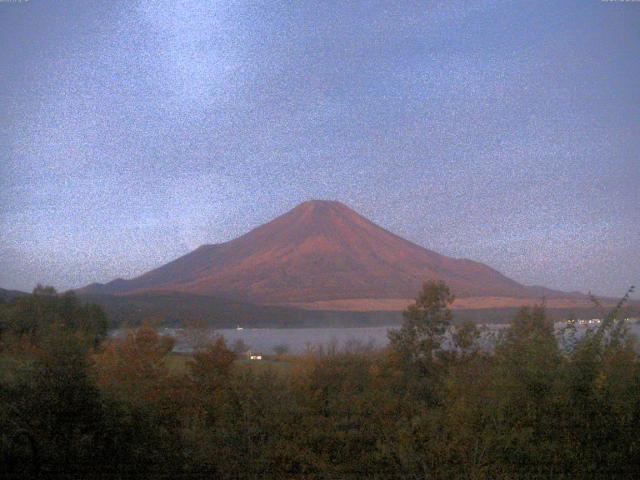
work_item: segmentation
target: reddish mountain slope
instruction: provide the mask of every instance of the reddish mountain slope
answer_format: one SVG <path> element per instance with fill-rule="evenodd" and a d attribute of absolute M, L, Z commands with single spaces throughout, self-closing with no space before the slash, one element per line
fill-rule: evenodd
<path fill-rule="evenodd" d="M 483 264 L 469 260 L 445 257 L 401 238 L 374 224 L 339 202 L 323 201 L 310 201 L 234 240 L 222 244 L 202 246 L 187 255 L 131 280 L 118 279 L 106 284 L 93 284 L 83 288 L 82 293 L 123 294 L 148 291 L 175 291 L 227 297 L 265 303 L 292 302 L 309 302 L 322 300 L 364 298 L 413 298 L 426 278 L 442 279 L 450 285 L 457 296 L 542 297 L 569 296 L 540 287 L 525 287 Z"/>

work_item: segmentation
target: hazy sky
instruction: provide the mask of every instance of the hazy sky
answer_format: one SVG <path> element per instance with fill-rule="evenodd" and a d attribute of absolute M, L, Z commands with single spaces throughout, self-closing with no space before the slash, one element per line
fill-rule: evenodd
<path fill-rule="evenodd" d="M 631 283 L 640 284 L 640 2 L 564 1 L 321 2 L 59 1 L 0 1 L 0 288 L 31 289 L 37 281 L 63 288 L 136 275 L 207 243 L 227 241 L 311 198 L 338 199 L 385 228 L 440 253 L 483 261 L 520 282 L 620 296 Z"/>

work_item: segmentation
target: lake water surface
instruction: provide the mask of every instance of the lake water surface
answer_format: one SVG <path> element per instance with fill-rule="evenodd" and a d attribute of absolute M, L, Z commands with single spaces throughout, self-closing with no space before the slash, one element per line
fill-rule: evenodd
<path fill-rule="evenodd" d="M 237 329 L 227 329 L 211 330 L 207 332 L 209 338 L 219 334 L 224 337 L 230 348 L 236 340 L 241 340 L 254 352 L 264 354 L 272 354 L 274 347 L 285 345 L 290 353 L 302 353 L 309 347 L 327 346 L 334 343 L 339 349 L 354 343 L 369 344 L 374 347 L 381 347 L 387 344 L 387 333 L 390 329 L 399 327 L 362 327 L 360 328 L 295 328 L 287 329 L 269 328 L 261 329 L 257 328 Z M 191 344 L 192 333 L 188 332 L 182 336 L 182 331 L 166 328 L 162 333 L 175 337 L 177 341 L 175 351 L 187 352 L 191 350 Z"/>
<path fill-rule="evenodd" d="M 256 328 L 207 330 L 198 332 L 179 329 L 167 328 L 161 330 L 162 334 L 174 337 L 177 341 L 174 351 L 181 352 L 188 352 L 192 350 L 194 342 L 200 342 L 205 337 L 211 338 L 222 334 L 230 348 L 236 340 L 242 340 L 254 353 L 265 354 L 272 354 L 275 347 L 283 345 L 287 348 L 289 353 L 302 353 L 310 347 L 326 347 L 332 345 L 342 348 L 355 344 L 383 347 L 388 343 L 388 331 L 399 327 L 389 327 L 333 328 L 296 328 L 286 329 L 270 328 L 260 329 Z M 499 332 L 509 327 L 503 324 L 492 324 L 484 326 L 485 345 L 491 342 Z M 637 322 L 629 325 L 631 332 L 640 337 L 640 326 Z M 578 326 L 576 328 L 579 336 L 590 327 Z M 563 325 L 558 325 L 557 329 L 559 332 Z"/>

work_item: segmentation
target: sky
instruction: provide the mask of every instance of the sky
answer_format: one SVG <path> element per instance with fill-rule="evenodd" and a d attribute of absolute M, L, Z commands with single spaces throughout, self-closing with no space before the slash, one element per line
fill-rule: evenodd
<path fill-rule="evenodd" d="M 31 290 L 37 282 L 65 289 L 140 274 L 202 245 L 228 241 L 310 199 L 337 199 L 388 230 L 439 253 L 482 261 L 521 283 L 621 297 L 631 284 L 640 284 L 640 2 L 600 1 L 331 1 L 261 2 L 161 0 L 95 1 L 0 0 L 0 288 Z"/>

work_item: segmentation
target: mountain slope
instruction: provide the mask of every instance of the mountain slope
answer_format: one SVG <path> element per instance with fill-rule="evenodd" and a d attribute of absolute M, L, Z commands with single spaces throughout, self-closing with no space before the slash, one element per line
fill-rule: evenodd
<path fill-rule="evenodd" d="M 339 202 L 323 201 L 309 201 L 236 239 L 222 244 L 202 246 L 190 253 L 156 269 L 130 280 L 117 279 L 105 285 L 93 284 L 82 289 L 81 293 L 123 294 L 153 291 L 172 291 L 203 295 L 214 295 L 263 303 L 306 302 L 340 299 L 365 298 L 413 298 L 425 279 L 441 279 L 448 283 L 456 295 L 462 297 L 496 296 L 501 297 L 557 297 L 570 295 L 538 287 L 526 287 L 506 277 L 490 267 L 474 261 L 443 256 L 405 240 L 381 228 Z"/>
<path fill-rule="evenodd" d="M 7 302 L 19 297 L 28 295 L 28 293 L 20 291 L 12 290 L 8 290 L 1 288 L 0 289 L 0 301 L 2 301 Z"/>

